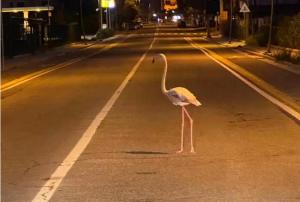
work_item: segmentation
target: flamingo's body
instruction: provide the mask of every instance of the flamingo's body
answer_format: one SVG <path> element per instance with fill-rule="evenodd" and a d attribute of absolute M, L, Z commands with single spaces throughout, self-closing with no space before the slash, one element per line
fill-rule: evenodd
<path fill-rule="evenodd" d="M 200 106 L 201 104 L 197 99 L 190 91 L 185 88 L 181 87 L 176 87 L 169 90 L 165 93 L 172 103 L 177 106 L 185 106 L 191 104 L 195 105 L 196 106 Z"/>
<path fill-rule="evenodd" d="M 167 90 L 166 87 L 166 78 L 168 65 L 166 57 L 164 54 L 160 54 L 160 55 L 163 59 L 165 63 L 164 72 L 162 77 L 161 88 L 162 91 L 169 99 L 174 105 L 183 107 L 182 108 L 182 120 L 181 141 L 181 149 L 177 152 L 180 153 L 183 151 L 183 143 L 184 123 L 184 119 L 186 114 L 190 121 L 191 141 L 191 152 L 194 153 L 193 140 L 193 121 L 187 110 L 186 111 L 185 106 L 192 104 L 196 106 L 198 106 L 202 105 L 197 99 L 188 89 L 181 87 L 177 87 Z"/>

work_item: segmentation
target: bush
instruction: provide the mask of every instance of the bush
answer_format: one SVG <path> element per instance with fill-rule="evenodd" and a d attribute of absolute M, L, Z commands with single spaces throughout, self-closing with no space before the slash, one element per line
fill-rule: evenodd
<path fill-rule="evenodd" d="M 262 46 L 266 46 L 268 42 L 269 30 L 269 26 L 265 26 L 261 27 L 259 32 L 253 35 L 252 35 L 246 39 L 246 43 L 249 45 L 255 45 Z"/>
<path fill-rule="evenodd" d="M 281 46 L 293 48 L 300 48 L 300 13 L 298 13 L 298 14 L 292 17 L 288 17 L 284 18 L 282 22 L 279 24 L 277 38 L 279 45 Z"/>
<path fill-rule="evenodd" d="M 243 30 L 241 25 L 236 22 L 238 21 L 234 20 L 232 24 L 232 38 L 242 38 L 243 36 Z M 230 24 L 229 22 L 225 21 L 223 21 L 220 25 L 220 30 L 222 34 L 222 35 L 227 37 L 229 36 Z"/>
<path fill-rule="evenodd" d="M 246 44 L 249 45 L 254 46 L 258 46 L 258 43 L 256 37 L 253 35 L 252 35 L 246 39 Z"/>
<path fill-rule="evenodd" d="M 103 30 L 99 30 L 96 35 L 96 38 L 99 39 L 104 39 L 110 37 L 112 37 L 114 34 L 114 30 L 110 29 L 101 29 Z"/>
<path fill-rule="evenodd" d="M 289 51 L 280 51 L 282 52 L 275 53 L 274 56 L 277 60 L 282 60 L 289 61 L 291 57 L 291 55 Z"/>
<path fill-rule="evenodd" d="M 274 57 L 278 60 L 284 61 L 288 61 L 296 64 L 300 64 L 300 57 L 298 56 L 292 56 L 291 52 L 286 50 L 287 51 L 281 51 L 274 54 Z"/>

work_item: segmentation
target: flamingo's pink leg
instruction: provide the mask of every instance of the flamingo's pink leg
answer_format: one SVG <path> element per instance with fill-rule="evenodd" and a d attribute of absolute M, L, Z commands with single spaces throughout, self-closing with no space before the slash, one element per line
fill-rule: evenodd
<path fill-rule="evenodd" d="M 184 111 L 188 117 L 190 121 L 190 128 L 191 136 L 190 134 L 191 148 L 191 153 L 195 153 L 193 142 L 193 120 L 186 109 L 185 108 L 184 106 L 183 109 Z"/>
<path fill-rule="evenodd" d="M 181 148 L 178 152 L 177 150 L 177 153 L 182 153 L 183 151 L 184 141 L 183 136 L 184 138 L 184 120 L 185 118 L 184 113 L 185 115 L 184 110 L 182 106 L 182 121 L 181 136 Z"/>

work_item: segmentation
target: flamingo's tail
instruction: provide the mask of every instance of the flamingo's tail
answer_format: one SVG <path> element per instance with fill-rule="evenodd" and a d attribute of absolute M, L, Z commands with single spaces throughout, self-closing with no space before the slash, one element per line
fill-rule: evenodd
<path fill-rule="evenodd" d="M 196 99 L 191 103 L 196 106 L 201 106 L 203 104 Z"/>

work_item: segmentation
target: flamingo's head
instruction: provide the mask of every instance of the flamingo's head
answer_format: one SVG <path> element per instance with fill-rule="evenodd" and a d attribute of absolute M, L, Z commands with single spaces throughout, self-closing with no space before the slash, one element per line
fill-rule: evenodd
<path fill-rule="evenodd" d="M 152 59 L 152 63 L 155 63 L 155 60 L 157 56 L 160 57 L 162 57 L 165 61 L 166 59 L 166 58 L 165 54 L 161 53 L 159 54 L 155 54 Z"/>

